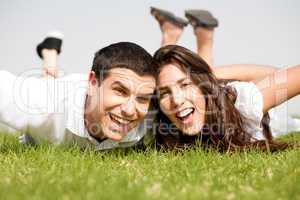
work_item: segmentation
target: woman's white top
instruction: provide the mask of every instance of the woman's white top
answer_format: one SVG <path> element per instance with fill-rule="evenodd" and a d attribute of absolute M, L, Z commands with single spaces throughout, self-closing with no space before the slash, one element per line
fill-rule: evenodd
<path fill-rule="evenodd" d="M 251 134 L 254 138 L 259 139 L 264 139 L 264 137 L 262 133 L 261 121 L 263 117 L 263 98 L 262 94 L 255 84 L 252 82 L 243 82 L 235 81 L 228 84 L 227 84 L 235 89 L 237 93 L 237 98 L 235 104 L 235 106 L 240 112 L 247 120 L 247 122 L 244 127 L 247 132 Z"/>
<path fill-rule="evenodd" d="M 245 129 L 256 139 L 265 139 L 262 132 L 261 121 L 263 117 L 263 104 L 264 102 L 262 94 L 256 85 L 252 82 L 244 82 L 236 81 L 228 84 L 236 90 L 237 94 L 237 98 L 235 103 L 235 107 L 248 119 L 248 123 L 245 124 Z M 273 108 L 268 111 L 270 118 L 270 126 L 273 136 L 276 137 L 284 135 L 290 132 L 300 132 L 300 120 L 293 118 L 288 114 L 287 103 L 284 103 L 280 105 Z"/>

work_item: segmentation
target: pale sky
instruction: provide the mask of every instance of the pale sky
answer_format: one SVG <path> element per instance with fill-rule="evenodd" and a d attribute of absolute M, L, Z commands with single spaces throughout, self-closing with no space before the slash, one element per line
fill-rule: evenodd
<path fill-rule="evenodd" d="M 160 31 L 157 23 L 149 12 L 150 5 L 171 11 L 183 18 L 185 9 L 208 9 L 219 19 L 220 25 L 216 30 L 214 54 L 216 65 L 239 63 L 266 64 L 280 67 L 300 64 L 300 1 L 294 0 L 247 0 L 243 1 L 231 0 L 193 0 L 177 1 L 173 0 L 147 1 L 138 0 L 126 1 L 117 0 L 105 1 L 71 1 L 53 0 L 49 1 L 27 0 L 0 0 L 0 68 L 18 74 L 30 68 L 37 68 L 41 66 L 41 61 L 36 54 L 35 47 L 44 37 L 47 32 L 53 30 L 61 30 L 65 35 L 62 52 L 59 63 L 61 68 L 68 73 L 78 72 L 87 73 L 90 68 L 94 52 L 111 43 L 122 41 L 129 41 L 138 43 L 152 53 L 160 46 Z M 179 44 L 195 50 L 195 39 L 191 27 L 187 27 L 184 32 Z M 300 107 L 294 103 L 293 108 Z"/>

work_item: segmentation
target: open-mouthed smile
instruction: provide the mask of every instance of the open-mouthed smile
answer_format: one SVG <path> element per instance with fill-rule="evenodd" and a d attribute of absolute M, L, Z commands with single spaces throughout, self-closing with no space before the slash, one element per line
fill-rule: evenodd
<path fill-rule="evenodd" d="M 176 117 L 181 123 L 186 125 L 191 123 L 193 120 L 193 114 L 195 110 L 194 108 L 187 108 L 183 109 L 179 111 L 176 113 Z"/>
<path fill-rule="evenodd" d="M 109 116 L 112 122 L 113 122 L 112 124 L 112 128 L 113 130 L 124 134 L 128 133 L 128 132 L 131 128 L 133 124 L 133 122 L 136 120 L 131 120 L 125 119 L 116 115 L 115 115 L 111 113 L 109 113 Z"/>

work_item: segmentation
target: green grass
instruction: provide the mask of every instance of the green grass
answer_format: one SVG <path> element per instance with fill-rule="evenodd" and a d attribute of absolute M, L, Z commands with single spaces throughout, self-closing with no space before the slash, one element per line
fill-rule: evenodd
<path fill-rule="evenodd" d="M 144 152 L 130 151 L 126 153 L 122 151 L 116 151 L 96 153 L 90 150 L 82 152 L 78 148 L 54 147 L 45 144 L 37 147 L 26 147 L 18 144 L 16 138 L 5 136 L 0 136 L 0 199 L 64 199 L 68 200 L 81 199 L 204 199 L 290 199 L 300 199 L 300 151 L 296 149 L 278 153 L 249 152 L 245 153 L 222 154 L 215 152 L 207 152 L 195 149 L 176 154 L 171 152 L 165 153 L 150 149 Z M 300 141 L 300 134 L 295 134 L 284 138 L 289 141 Z"/>

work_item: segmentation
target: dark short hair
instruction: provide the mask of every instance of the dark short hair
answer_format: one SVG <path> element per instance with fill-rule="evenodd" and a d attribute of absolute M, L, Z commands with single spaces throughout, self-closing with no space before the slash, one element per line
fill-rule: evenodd
<path fill-rule="evenodd" d="M 118 43 L 112 44 L 103 48 L 96 52 L 94 57 L 92 69 L 95 73 L 96 77 L 100 82 L 105 79 L 108 74 L 109 70 L 113 68 L 126 68 L 131 70 L 141 76 L 149 75 L 155 77 L 157 73 L 156 74 L 157 69 L 156 64 L 153 58 L 145 49 L 138 45 L 134 43 L 128 42 L 120 42 Z"/>

